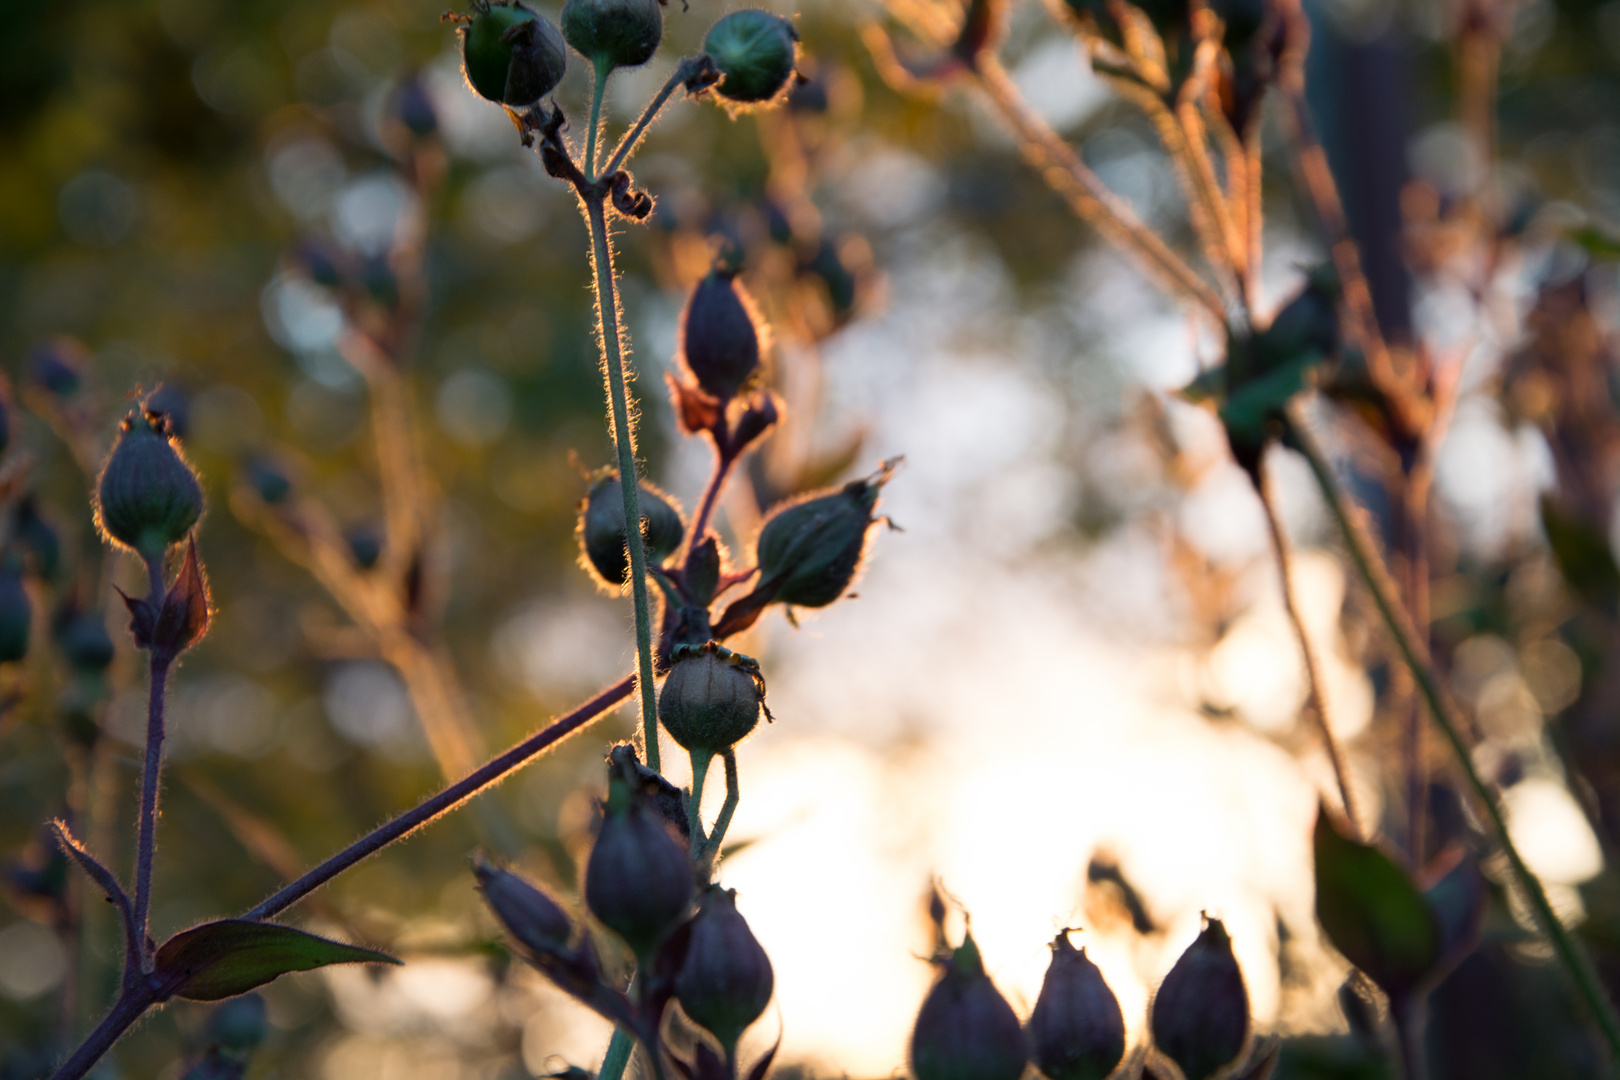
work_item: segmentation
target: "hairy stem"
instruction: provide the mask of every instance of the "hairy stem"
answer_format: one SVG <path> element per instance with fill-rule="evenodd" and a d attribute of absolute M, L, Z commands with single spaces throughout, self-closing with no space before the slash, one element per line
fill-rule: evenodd
<path fill-rule="evenodd" d="M 134 959 L 140 973 L 151 973 L 154 965 L 148 927 L 151 896 L 151 884 L 162 760 L 162 747 L 165 736 L 164 699 L 167 677 L 172 658 L 160 649 L 152 651 L 149 667 L 149 695 L 148 720 L 138 830 L 133 921 L 138 937 L 138 953 Z M 161 607 L 161 594 L 157 602 Z"/>
<path fill-rule="evenodd" d="M 701 819 L 701 807 L 704 782 L 714 755 L 708 751 L 695 750 L 690 753 L 692 777 L 690 790 L 687 801 L 687 812 L 690 835 L 690 851 L 694 860 L 700 859 L 705 852 L 706 842 Z"/>
<path fill-rule="evenodd" d="M 592 262 L 597 300 L 598 325 L 610 407 L 610 424 L 616 447 L 625 518 L 638 653 L 637 684 L 641 705 L 641 732 L 644 762 L 656 772 L 660 767 L 652 655 L 652 630 L 638 494 L 638 479 L 617 296 L 611 244 L 607 229 L 604 194 L 598 187 L 582 194 L 592 241 Z"/>
<path fill-rule="evenodd" d="M 664 106 L 672 96 L 694 73 L 695 58 L 685 58 L 657 94 L 652 98 L 637 120 L 617 145 L 602 171 L 604 176 L 613 175 L 633 152 Z M 590 158 L 587 156 L 586 175 L 590 176 Z"/>
<path fill-rule="evenodd" d="M 740 789 L 737 763 L 734 749 L 728 749 L 723 754 L 727 792 L 726 797 L 707 842 L 707 856 L 712 859 L 717 857 L 735 810 L 740 800 Z"/>
<path fill-rule="evenodd" d="M 79 1080 L 86 1075 L 128 1029 L 133 1026 L 153 1003 L 153 995 L 142 981 L 126 988 L 110 1010 L 91 1033 L 53 1075 L 51 1080 Z"/>
<path fill-rule="evenodd" d="M 634 1046 L 634 1037 L 622 1027 L 616 1027 L 608 1045 L 597 1080 L 620 1080 L 630 1059 Z"/>
<path fill-rule="evenodd" d="M 691 552 L 702 540 L 707 530 L 708 524 L 735 459 L 733 455 L 717 445 L 715 468 L 702 495 L 690 527 L 687 551 Z"/>
<path fill-rule="evenodd" d="M 601 140 L 600 117 L 607 81 L 612 69 L 607 63 L 599 61 L 594 66 L 593 91 L 584 157 L 584 172 L 587 177 L 594 180 L 593 166 L 598 145 Z"/>
<path fill-rule="evenodd" d="M 1584 949 L 1562 925 L 1537 878 L 1528 867 L 1509 835 L 1506 820 L 1492 791 L 1475 766 L 1457 718 L 1453 714 L 1429 661 L 1426 648 L 1413 630 L 1389 574 L 1353 508 L 1295 404 L 1286 413 L 1286 429 L 1292 444 L 1304 454 L 1346 543 L 1350 555 L 1404 661 L 1410 669 L 1437 726 L 1453 750 L 1458 765 L 1483 807 L 1511 868 L 1513 877 L 1579 994 L 1600 1027 L 1612 1055 L 1620 1056 L 1620 1021 Z"/>

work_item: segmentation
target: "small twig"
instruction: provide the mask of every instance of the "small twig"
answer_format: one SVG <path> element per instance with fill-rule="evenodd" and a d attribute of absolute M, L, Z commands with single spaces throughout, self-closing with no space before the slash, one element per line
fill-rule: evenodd
<path fill-rule="evenodd" d="M 138 970 L 140 951 L 140 940 L 130 898 L 111 871 L 97 860 L 72 834 L 67 823 L 59 817 L 51 822 L 50 827 L 59 846 L 106 894 L 109 901 L 119 910 L 125 937 L 125 985 Z"/>
<path fill-rule="evenodd" d="M 740 798 L 740 791 L 737 762 L 734 749 L 727 749 L 723 753 L 727 791 L 724 803 L 707 842 L 706 857 L 711 860 L 717 856 Z"/>
<path fill-rule="evenodd" d="M 712 62 L 705 56 L 683 58 L 670 78 L 648 104 L 638 119 L 616 146 L 602 171 L 602 176 L 610 176 L 619 170 L 634 151 L 664 106 L 677 89 L 705 79 L 712 73 Z M 589 158 L 585 171 L 589 174 Z"/>

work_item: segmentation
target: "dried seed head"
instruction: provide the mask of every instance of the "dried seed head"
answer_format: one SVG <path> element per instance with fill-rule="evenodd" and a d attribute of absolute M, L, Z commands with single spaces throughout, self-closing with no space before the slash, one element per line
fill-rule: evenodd
<path fill-rule="evenodd" d="M 484 98 L 516 108 L 531 105 L 557 86 L 566 71 L 566 50 L 561 33 L 547 18 L 517 0 L 481 4 L 469 24 L 460 28 L 464 72 L 469 85 Z M 429 130 L 433 129 L 431 109 L 428 110 Z"/>
<path fill-rule="evenodd" d="M 703 390 L 723 403 L 733 397 L 751 381 L 759 369 L 761 354 L 759 324 L 747 295 L 735 281 L 735 271 L 718 266 L 707 275 L 694 291 L 683 313 L 681 328 L 682 360 Z"/>
<path fill-rule="evenodd" d="M 610 469 L 598 474 L 582 506 L 577 531 L 586 565 L 595 572 L 601 584 L 613 589 L 621 588 L 627 579 L 629 567 L 623 498 L 617 473 Z M 680 546 L 686 528 L 672 500 L 651 484 L 641 481 L 638 490 L 644 548 L 650 563 L 657 565 Z"/>
<path fill-rule="evenodd" d="M 850 482 L 838 491 L 806 497 L 774 511 L 761 530 L 755 549 L 762 588 L 774 590 L 774 600 L 790 605 L 815 608 L 830 604 L 844 594 L 859 569 L 880 491 L 897 463 L 890 462 L 873 476 Z"/>
<path fill-rule="evenodd" d="M 1066 931 L 1059 933 L 1052 944 L 1052 958 L 1029 1022 L 1029 1036 L 1035 1064 L 1049 1080 L 1102 1080 L 1114 1071 L 1125 1051 L 1125 1027 L 1119 1003 L 1096 966 L 1086 956 L 1084 950 L 1073 947 Z"/>
<path fill-rule="evenodd" d="M 1220 920 L 1210 918 L 1197 940 L 1186 950 L 1159 987 L 1152 1004 L 1151 1027 L 1154 1041 L 1182 1070 L 1188 1080 L 1204 1080 L 1235 1060 L 1243 1050 L 1249 1028 L 1249 1001 L 1242 975 L 1232 951 L 1230 938 Z"/>
<path fill-rule="evenodd" d="M 691 923 L 689 943 L 675 982 L 675 995 L 687 1017 L 710 1032 L 729 1051 L 734 1049 L 742 1033 L 762 1015 L 773 993 L 774 977 L 770 960 L 735 906 L 735 892 L 712 886 L 704 893 L 699 911 Z"/>
<path fill-rule="evenodd" d="M 925 1000 L 915 1023 L 910 1050 L 912 1070 L 918 1080 L 1019 1080 L 1027 1061 L 1024 1035 L 1013 1009 L 987 976 L 977 947 L 969 933 L 960 946 L 942 963 L 943 972 Z"/>
<path fill-rule="evenodd" d="M 474 858 L 473 871 L 487 904 L 506 930 L 532 954 L 538 956 L 566 948 L 573 935 L 573 924 L 561 907 L 541 890 L 511 871 L 498 867 L 479 857 Z"/>
<path fill-rule="evenodd" d="M 647 62 L 656 51 L 661 41 L 663 29 L 662 10 L 659 0 L 567 0 L 562 11 L 562 32 L 568 44 L 602 70 L 603 75 L 613 68 L 638 66 Z"/>
<path fill-rule="evenodd" d="M 691 752 L 713 754 L 725 751 L 750 733 L 757 724 L 763 698 L 763 681 L 754 662 L 710 642 L 696 647 L 677 645 L 672 655 L 673 664 L 661 690 L 658 703 L 659 718 L 675 742 Z"/>
<path fill-rule="evenodd" d="M 0 662 L 20 661 L 27 654 L 32 616 L 32 606 L 18 571 L 13 568 L 0 568 Z"/>
<path fill-rule="evenodd" d="M 162 417 L 137 407 L 122 421 L 120 437 L 103 470 L 98 487 L 97 521 L 105 535 L 147 559 L 161 558 L 171 545 L 183 539 L 202 514 L 202 493 L 196 474 L 183 460 Z"/>
<path fill-rule="evenodd" d="M 645 961 L 686 916 L 692 896 L 693 876 L 687 853 L 672 837 L 662 818 L 646 803 L 638 776 L 626 776 L 624 767 L 610 767 L 609 795 L 602 824 L 586 865 L 584 897 L 591 914 L 626 942 L 639 960 Z"/>
<path fill-rule="evenodd" d="M 705 38 L 704 51 L 714 62 L 723 77 L 714 89 L 721 98 L 739 104 L 754 104 L 775 99 L 791 81 L 796 64 L 799 35 L 791 23 L 780 16 L 756 9 L 745 9 L 730 13 L 716 22 Z"/>

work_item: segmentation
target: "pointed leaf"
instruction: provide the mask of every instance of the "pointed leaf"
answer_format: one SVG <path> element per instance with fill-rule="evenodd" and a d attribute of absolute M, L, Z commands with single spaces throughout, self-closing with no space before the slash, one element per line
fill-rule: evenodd
<path fill-rule="evenodd" d="M 1404 870 L 1378 848 L 1349 839 L 1338 831 L 1325 808 L 1319 811 L 1314 836 L 1317 916 L 1333 946 L 1392 998 L 1408 998 L 1435 974 L 1440 960 L 1441 941 L 1436 919 L 1422 893 Z"/>
<path fill-rule="evenodd" d="M 172 996 L 205 1001 L 218 1000 L 244 993 L 289 972 L 303 971 L 340 963 L 372 963 L 403 964 L 400 960 L 379 951 L 339 943 L 283 925 L 246 920 L 222 920 L 201 925 L 176 935 L 159 948 L 156 955 L 157 974 Z"/>
<path fill-rule="evenodd" d="M 188 543 L 186 555 L 180 572 L 166 596 L 151 636 L 154 644 L 175 656 L 198 641 L 206 632 L 210 622 L 208 586 L 196 554 L 195 539 L 191 538 Z"/>

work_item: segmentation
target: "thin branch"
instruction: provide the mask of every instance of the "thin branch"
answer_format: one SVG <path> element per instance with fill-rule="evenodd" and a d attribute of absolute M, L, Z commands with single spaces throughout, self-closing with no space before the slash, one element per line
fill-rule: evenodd
<path fill-rule="evenodd" d="M 92 1032 L 52 1076 L 52 1080 L 79 1080 L 87 1074 L 125 1032 L 135 1024 L 153 1003 L 154 995 L 144 981 L 137 981 L 122 993 L 111 1009 Z"/>
<path fill-rule="evenodd" d="M 138 971 L 140 951 L 140 940 L 130 898 L 111 871 L 96 859 L 72 834 L 67 822 L 58 817 L 49 824 L 57 844 L 106 894 L 107 898 L 119 911 L 124 930 L 125 942 L 125 979 L 127 984 L 132 973 Z"/>
<path fill-rule="evenodd" d="M 706 68 L 712 71 L 712 62 L 705 56 L 683 58 L 670 78 L 648 104 L 638 119 L 616 146 L 602 171 L 602 176 L 610 176 L 619 170 L 635 149 L 674 92 L 681 87 L 703 77 Z"/>
<path fill-rule="evenodd" d="M 155 963 L 149 941 L 148 927 L 159 793 L 161 783 L 162 749 L 165 736 L 164 701 L 166 682 L 172 659 L 162 646 L 154 646 L 150 654 L 148 719 L 139 817 L 133 917 L 137 938 L 139 972 L 150 973 Z M 163 605 L 160 575 L 160 589 L 149 598 L 159 609 Z"/>

